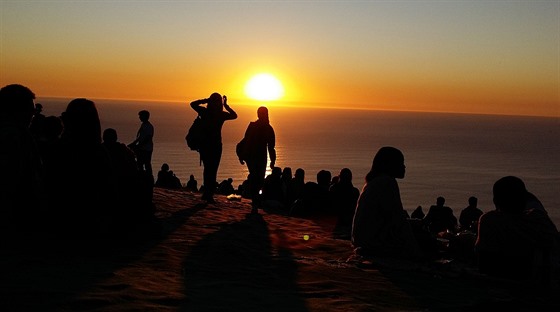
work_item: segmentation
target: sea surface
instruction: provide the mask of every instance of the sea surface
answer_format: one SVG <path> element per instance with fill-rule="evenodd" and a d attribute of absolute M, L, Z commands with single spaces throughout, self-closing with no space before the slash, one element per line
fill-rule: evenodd
<path fill-rule="evenodd" d="M 468 205 L 467 201 L 470 196 L 478 196 L 480 208 L 485 212 L 494 209 L 492 201 L 492 187 L 494 182 L 503 176 L 514 175 L 523 179 L 528 189 L 541 200 L 555 224 L 560 228 L 560 118 L 380 111 L 282 107 L 271 104 L 269 110 L 271 123 L 276 133 L 277 167 L 304 168 L 306 181 L 315 181 L 317 172 L 323 169 L 337 175 L 342 168 L 349 168 L 353 173 L 353 184 L 360 189 L 364 186 L 364 178 L 371 167 L 373 157 L 381 146 L 395 146 L 405 155 L 406 177 L 399 182 L 403 204 L 410 213 L 420 204 L 426 212 L 439 195 L 446 198 L 446 205 L 453 209 L 457 218 L 462 209 Z M 155 128 L 153 164 L 154 175 L 165 162 L 184 184 L 192 173 L 202 185 L 202 169 L 198 153 L 189 149 L 184 138 L 196 115 L 187 102 L 149 102 L 106 100 L 94 100 L 99 111 L 102 129 L 113 128 L 117 130 L 120 141 L 128 144 L 134 140 L 140 124 L 137 113 L 144 108 L 152 113 L 150 120 Z M 247 168 L 239 163 L 235 154 L 235 145 L 242 137 L 249 122 L 255 120 L 257 106 L 229 104 L 239 115 L 238 120 L 226 121 L 223 128 L 223 152 L 217 182 L 231 177 L 237 187 L 248 175 Z M 43 103 L 45 115 L 61 115 L 70 99 L 52 98 L 38 98 L 36 102 Z"/>

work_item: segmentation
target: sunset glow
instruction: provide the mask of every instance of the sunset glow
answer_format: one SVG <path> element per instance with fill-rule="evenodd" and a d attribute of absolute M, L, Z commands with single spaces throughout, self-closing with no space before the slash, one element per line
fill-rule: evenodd
<path fill-rule="evenodd" d="M 350 1 L 325 1 L 271 1 L 255 2 L 235 1 L 166 1 L 42 1 L 21 0 L 0 2 L 0 84 L 20 83 L 31 88 L 39 97 L 78 97 L 167 101 L 188 101 L 213 92 L 225 93 L 233 104 L 275 100 L 277 105 L 397 110 L 519 115 L 560 116 L 560 75 L 559 1 Z M 268 76 L 247 82 L 255 73 L 272 73 L 276 78 Z"/>
<path fill-rule="evenodd" d="M 251 99 L 264 101 L 277 100 L 281 98 L 284 94 L 284 90 L 282 85 L 279 80 L 274 77 L 273 75 L 264 73 L 265 74 L 258 74 L 252 77 L 247 83 L 245 87 L 245 92 Z"/>

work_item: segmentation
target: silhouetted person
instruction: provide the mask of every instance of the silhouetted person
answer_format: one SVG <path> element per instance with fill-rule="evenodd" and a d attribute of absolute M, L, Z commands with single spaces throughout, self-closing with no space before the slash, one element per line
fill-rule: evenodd
<path fill-rule="evenodd" d="M 366 176 L 366 183 L 359 198 L 353 222 L 352 235 L 352 243 L 356 248 L 357 253 L 363 255 L 385 256 L 412 259 L 420 257 L 420 251 L 410 225 L 405 217 L 398 185 L 396 179 L 402 179 L 405 175 L 404 157 L 401 151 L 393 147 L 382 147 L 377 153 L 374 158 L 371 170 Z"/>
<path fill-rule="evenodd" d="M 484 212 L 477 207 L 478 200 L 475 196 L 471 196 L 468 201 L 469 205 L 461 211 L 459 221 L 462 230 L 467 230 L 476 233 L 478 226 L 478 221 L 480 217 Z"/>
<path fill-rule="evenodd" d="M 423 221 L 425 225 L 434 236 L 441 235 L 440 233 L 448 231 L 452 233 L 456 233 L 457 220 L 453 213 L 452 209 L 444 205 L 445 203 L 445 198 L 440 196 L 436 201 L 436 205 L 432 205 L 429 210 Z"/>
<path fill-rule="evenodd" d="M 525 210 L 528 198 L 526 187 L 521 179 L 511 176 L 507 176 L 496 181 L 493 187 L 493 200 L 496 209 L 483 214 L 480 219 L 476 247 L 476 251 L 478 256 L 479 270 L 483 273 L 495 276 L 527 282 L 532 282 L 540 284 L 549 284 L 551 273 L 558 264 L 557 241 L 558 231 L 546 213 L 538 209 Z"/>
<path fill-rule="evenodd" d="M 213 196 L 216 188 L 214 187 L 217 183 L 217 175 L 222 153 L 222 137 L 221 132 L 223 125 L 226 120 L 233 120 L 237 118 L 237 114 L 227 103 L 227 98 L 224 94 L 223 99 L 219 93 L 214 93 L 207 99 L 196 100 L 190 103 L 191 107 L 200 115 L 204 125 L 204 139 L 199 149 L 201 160 L 204 166 L 203 173 L 203 178 L 204 192 L 201 198 L 210 203 L 214 202 Z M 206 107 L 200 106 L 207 103 Z"/>
<path fill-rule="evenodd" d="M 303 192 L 305 184 L 305 172 L 303 168 L 298 168 L 295 172 L 293 177 L 288 185 L 287 192 L 287 206 L 290 210 L 290 214 L 297 214 L 296 209 L 291 209 L 295 206 L 297 207 L 296 201 L 301 201 L 303 196 Z"/>
<path fill-rule="evenodd" d="M 12 84 L 0 88 L 0 215 L 0 240 L 9 240 L 28 233 L 28 229 L 35 226 L 34 222 L 30 223 L 32 219 L 40 220 L 41 216 L 37 215 L 41 212 L 42 205 L 41 198 L 42 192 L 41 159 L 29 128 L 34 112 L 34 103 L 35 95 L 31 90 L 24 86 L 16 84 Z"/>
<path fill-rule="evenodd" d="M 283 205 L 286 207 L 290 207 L 290 204 L 288 200 L 288 188 L 293 176 L 291 167 L 283 167 L 281 176 L 282 184 L 283 196 L 284 200 Z"/>
<path fill-rule="evenodd" d="M 117 204 L 113 212 L 114 217 L 114 221 L 111 228 L 111 233 L 122 236 L 125 235 L 138 235 L 134 230 L 146 231 L 146 227 L 153 217 L 152 196 L 152 189 L 151 180 L 145 178 L 145 174 L 139 171 L 135 158 L 134 152 L 123 143 L 119 142 L 116 130 L 112 128 L 108 128 L 103 131 L 103 141 L 102 146 L 108 151 L 117 185 Z"/>
<path fill-rule="evenodd" d="M 151 162 L 153 150 L 153 145 L 154 129 L 153 125 L 149 122 L 150 115 L 149 111 L 145 110 L 141 110 L 138 114 L 140 121 L 142 122 L 137 134 L 136 139 L 128 146 L 136 153 L 137 162 L 139 170 L 144 172 L 153 179 L 153 174 Z"/>
<path fill-rule="evenodd" d="M 412 212 L 411 217 L 411 218 L 415 219 L 419 219 L 420 220 L 424 218 L 425 216 L 425 215 L 422 209 L 422 206 L 419 206 Z"/>
<path fill-rule="evenodd" d="M 97 238 L 108 235 L 112 225 L 115 221 L 115 212 L 118 208 L 117 203 L 117 180 L 108 151 L 101 145 L 101 128 L 98 113 L 94 102 L 82 98 L 72 100 L 68 105 L 64 115 L 64 130 L 61 136 L 60 144 L 52 163 L 47 165 L 47 181 L 50 209 L 53 215 L 52 226 L 62 238 Z"/>
<path fill-rule="evenodd" d="M 36 104 L 35 105 L 35 109 L 32 120 L 30 126 L 30 130 L 33 136 L 36 140 L 39 140 L 43 132 L 44 122 L 46 117 L 42 114 L 43 107 L 42 104 L 38 103 Z"/>
<path fill-rule="evenodd" d="M 332 207 L 331 203 L 329 190 L 332 176 L 331 172 L 327 170 L 320 170 L 316 176 L 316 182 L 310 181 L 305 183 L 303 193 L 303 214 L 307 216 L 318 216 L 333 215 Z"/>
<path fill-rule="evenodd" d="M 235 190 L 233 186 L 233 179 L 231 178 L 227 178 L 229 179 L 224 180 L 219 184 L 218 189 L 218 193 L 223 195 L 227 195 L 234 194 L 235 192 Z"/>
<path fill-rule="evenodd" d="M 270 124 L 268 110 L 266 107 L 259 107 L 257 110 L 258 121 L 250 122 L 244 134 L 245 143 L 244 148 L 247 159 L 240 159 L 241 164 L 247 163 L 249 174 L 249 181 L 251 190 L 252 208 L 253 212 L 257 212 L 260 205 L 259 192 L 263 186 L 265 177 L 267 161 L 267 151 L 270 158 L 270 168 L 274 168 L 276 160 L 275 141 L 275 133 L 273 128 Z"/>
<path fill-rule="evenodd" d="M 338 175 L 338 182 L 330 187 L 331 198 L 334 211 L 337 217 L 337 222 L 335 228 L 335 235 L 341 238 L 350 239 L 353 219 L 357 203 L 360 193 L 358 189 L 352 184 L 352 174 L 351 170 L 347 168 L 343 168 Z"/>
<path fill-rule="evenodd" d="M 191 192 L 198 192 L 198 185 L 197 181 L 194 176 L 194 175 L 191 174 L 188 181 L 187 180 L 186 186 L 187 190 Z"/>
<path fill-rule="evenodd" d="M 264 208 L 283 209 L 284 207 L 284 195 L 282 187 L 282 181 L 281 177 L 282 173 L 282 169 L 279 167 L 273 167 L 271 173 L 265 179 L 262 189 L 262 199 Z"/>

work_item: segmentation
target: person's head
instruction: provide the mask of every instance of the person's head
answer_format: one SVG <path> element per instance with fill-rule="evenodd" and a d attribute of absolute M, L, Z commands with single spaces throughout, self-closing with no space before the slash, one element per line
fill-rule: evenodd
<path fill-rule="evenodd" d="M 208 99 L 207 108 L 210 111 L 215 112 L 219 112 L 223 110 L 223 100 L 221 94 L 217 93 L 212 93 Z"/>
<path fill-rule="evenodd" d="M 441 196 L 440 196 L 438 197 L 437 197 L 436 201 L 436 205 L 439 206 L 443 206 L 445 203 L 445 198 Z"/>
<path fill-rule="evenodd" d="M 384 174 L 388 175 L 394 178 L 404 178 L 405 174 L 404 156 L 401 151 L 396 148 L 388 146 L 380 148 L 374 157 L 371 170 L 366 177 L 366 181 L 369 181 L 375 177 Z"/>
<path fill-rule="evenodd" d="M 276 177 L 281 177 L 282 173 L 282 169 L 279 167 L 273 167 L 271 172 L 271 176 L 272 175 Z"/>
<path fill-rule="evenodd" d="M 304 169 L 300 168 L 296 169 L 296 170 L 294 174 L 294 177 L 299 180 L 303 181 L 305 177 L 305 173 Z"/>
<path fill-rule="evenodd" d="M 143 122 L 145 122 L 149 120 L 150 116 L 150 115 L 149 111 L 145 110 L 143 110 L 138 113 L 139 119 Z"/>
<path fill-rule="evenodd" d="M 195 178 L 193 174 L 192 173 L 189 177 L 190 180 L 194 180 Z"/>
<path fill-rule="evenodd" d="M 101 127 L 98 112 L 93 101 L 83 98 L 78 98 L 71 101 L 68 105 L 64 114 L 63 123 L 64 121 L 64 129 L 63 136 L 71 141 L 86 143 L 101 143 Z"/>
<path fill-rule="evenodd" d="M 317 184 L 321 186 L 324 186 L 328 187 L 329 183 L 330 185 L 332 175 L 330 171 L 326 170 L 320 170 L 317 174 L 316 178 L 317 180 Z"/>
<path fill-rule="evenodd" d="M 352 181 L 352 173 L 350 169 L 348 168 L 342 168 L 339 174 L 339 182 L 342 183 L 351 183 Z"/>
<path fill-rule="evenodd" d="M 284 167 L 282 171 L 282 178 L 285 179 L 291 179 L 292 177 L 292 171 L 291 167 Z"/>
<path fill-rule="evenodd" d="M 259 120 L 264 122 L 269 123 L 269 116 L 267 107 L 262 106 L 257 109 L 257 115 Z"/>
<path fill-rule="evenodd" d="M 11 84 L 0 89 L 0 121 L 12 121 L 25 126 L 29 126 L 33 116 L 35 108 L 34 102 L 35 94 L 27 87 L 17 84 Z"/>
<path fill-rule="evenodd" d="M 47 116 L 49 117 L 45 117 L 43 128 L 44 134 L 47 139 L 58 139 L 63 131 L 63 126 L 62 122 L 60 118 L 55 116 Z"/>
<path fill-rule="evenodd" d="M 512 176 L 506 176 L 495 182 L 493 188 L 493 201 L 497 210 L 510 213 L 519 213 L 524 210 L 527 198 L 527 191 L 524 182 L 520 178 Z"/>
<path fill-rule="evenodd" d="M 468 199 L 469 206 L 473 207 L 477 207 L 477 205 L 478 199 L 476 197 L 472 196 Z"/>
<path fill-rule="evenodd" d="M 103 142 L 108 143 L 116 143 L 118 138 L 117 137 L 117 132 L 115 129 L 111 128 L 108 128 L 103 131 L 103 137 L 102 135 L 103 141 Z"/>
<path fill-rule="evenodd" d="M 161 167 L 161 171 L 165 172 L 169 171 L 170 168 L 168 164 L 167 163 L 163 163 Z"/>

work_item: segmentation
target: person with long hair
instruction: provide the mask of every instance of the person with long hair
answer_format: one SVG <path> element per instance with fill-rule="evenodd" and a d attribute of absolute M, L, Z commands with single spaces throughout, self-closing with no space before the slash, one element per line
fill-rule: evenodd
<path fill-rule="evenodd" d="M 226 120 L 233 120 L 237 118 L 237 114 L 227 103 L 227 98 L 224 94 L 223 98 L 219 93 L 213 93 L 209 98 L 205 99 L 196 100 L 190 103 L 191 107 L 200 115 L 204 123 L 204 139 L 199 149 L 201 160 L 204 166 L 203 173 L 203 178 L 204 192 L 201 198 L 209 203 L 214 203 L 213 197 L 217 180 L 217 175 L 222 153 L 222 137 L 221 133 L 223 125 Z M 206 103 L 206 107 L 200 106 Z"/>
<path fill-rule="evenodd" d="M 396 179 L 402 179 L 405 175 L 404 157 L 401 151 L 393 147 L 386 147 L 380 149 L 374 157 L 372 167 L 366 178 L 366 183 L 358 200 L 353 222 L 351 240 L 358 254 L 368 256 L 381 256 L 411 259 L 418 259 L 421 255 L 419 247 L 407 218 L 401 202 L 400 191 Z"/>

